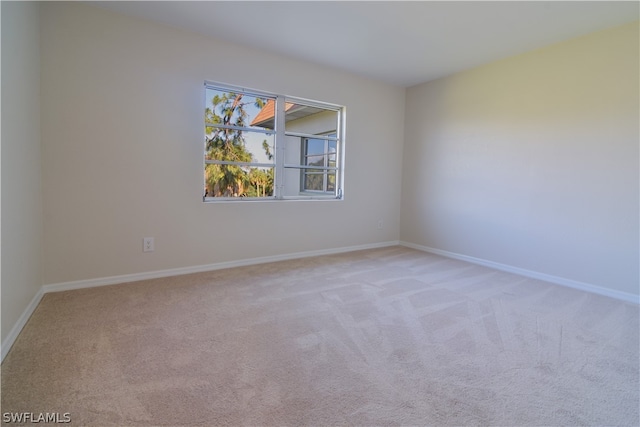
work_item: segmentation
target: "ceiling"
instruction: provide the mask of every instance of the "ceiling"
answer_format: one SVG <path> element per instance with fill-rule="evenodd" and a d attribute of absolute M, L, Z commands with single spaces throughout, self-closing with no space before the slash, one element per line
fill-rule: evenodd
<path fill-rule="evenodd" d="M 549 1 L 498 1 L 494 2 L 474 1 L 377 1 L 328 1 L 318 2 L 306 1 L 284 2 L 256 1 L 200 1 L 194 2 L 172 1 L 106 1 L 89 3 L 117 12 L 165 24 L 239 44 L 348 71 L 396 85 L 410 86 L 557 42 L 640 19 L 639 2 Z"/>

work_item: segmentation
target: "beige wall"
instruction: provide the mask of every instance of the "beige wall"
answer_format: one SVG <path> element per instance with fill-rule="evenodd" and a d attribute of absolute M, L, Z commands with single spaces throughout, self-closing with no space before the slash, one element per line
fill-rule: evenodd
<path fill-rule="evenodd" d="M 416 244 L 633 294 L 638 294 L 639 275 L 639 149 L 639 31 L 636 23 L 582 37 L 407 89 L 401 228 L 401 239 Z"/>
<path fill-rule="evenodd" d="M 399 215 L 403 130 L 404 89 L 381 84 L 345 73 L 241 47 L 108 12 L 86 4 L 43 3 L 42 28 L 42 105 L 44 233 L 44 281 L 48 284 L 314 250 L 329 249 L 397 240 L 399 236 Z M 203 111 L 205 79 L 347 106 L 345 201 L 202 203 L 203 171 Z M 155 236 L 155 253 L 142 253 L 142 237 Z M 385 118 L 379 121 L 380 103 L 385 103 Z M 377 230 L 378 218 L 384 219 L 385 229 Z"/>
<path fill-rule="evenodd" d="M 1 83 L 2 122 L 1 133 L 1 194 L 2 216 L 1 234 L 2 238 L 1 265 L 1 333 L 3 342 L 30 302 L 38 292 L 42 284 L 41 254 L 42 234 L 40 119 L 39 80 L 40 76 L 39 15 L 37 3 L 2 1 L 1 6 L 1 50 L 2 54 Z"/>

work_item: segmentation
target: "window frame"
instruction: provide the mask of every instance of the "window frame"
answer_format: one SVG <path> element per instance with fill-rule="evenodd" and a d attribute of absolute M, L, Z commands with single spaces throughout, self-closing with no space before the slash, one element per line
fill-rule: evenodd
<path fill-rule="evenodd" d="M 205 117 L 204 124 L 205 146 L 203 152 L 203 166 L 206 177 L 206 164 L 228 164 L 244 167 L 273 168 L 274 172 L 273 195 L 264 197 L 207 197 L 203 191 L 202 202 L 241 202 L 288 200 L 344 200 L 344 143 L 346 107 L 340 105 L 245 88 L 218 82 L 204 81 L 204 105 L 205 111 L 210 100 L 207 100 L 207 88 L 225 92 L 241 93 L 249 96 L 273 99 L 275 104 L 274 113 L 274 130 L 263 130 L 248 126 L 241 127 L 233 125 L 213 124 L 207 122 Z M 273 164 L 269 164 L 257 162 L 236 162 L 211 159 L 207 159 L 206 139 L 208 135 L 205 130 L 209 127 L 237 130 L 245 132 L 256 132 L 274 136 L 273 149 Z M 335 157 L 336 167 L 317 167 L 304 165 L 301 157 L 300 164 L 293 164 L 285 163 L 286 143 L 286 137 L 299 137 L 302 145 L 306 139 L 320 139 L 331 140 L 335 141 L 336 148 Z M 291 103 L 302 106 L 332 111 L 336 113 L 335 129 L 330 129 L 318 134 L 308 134 L 286 130 L 286 105 Z M 335 188 L 332 192 L 305 190 L 302 186 L 305 169 L 324 169 L 323 176 L 328 179 L 329 171 L 335 171 Z M 285 195 L 285 173 L 286 169 L 300 169 L 300 189 L 297 195 Z"/>

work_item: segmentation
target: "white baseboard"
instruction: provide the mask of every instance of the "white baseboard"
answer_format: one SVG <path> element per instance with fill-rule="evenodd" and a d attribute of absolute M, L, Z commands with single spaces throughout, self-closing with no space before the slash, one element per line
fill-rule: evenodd
<path fill-rule="evenodd" d="M 103 286 L 166 277 L 230 268 L 325 255 L 342 253 L 400 245 L 422 251 L 465 261 L 516 274 L 592 293 L 601 295 L 636 304 L 640 304 L 640 298 L 636 295 L 546 274 L 455 253 L 402 241 L 389 241 L 378 243 L 338 248 L 302 252 L 232 261 L 196 266 L 114 276 L 84 280 L 43 285 L 30 302 L 1 345 L 1 360 L 3 360 L 44 295 L 46 293 Z"/>
<path fill-rule="evenodd" d="M 44 295 L 43 289 L 40 288 L 16 322 L 5 339 L 2 343 L 0 352 L 1 356 L 0 360 L 4 360 L 5 356 L 9 351 L 23 328 L 26 324 L 38 305 Z"/>
<path fill-rule="evenodd" d="M 118 284 L 158 278 L 174 276 L 244 266 L 326 255 L 350 252 L 361 250 L 372 249 L 399 245 L 400 241 L 389 241 L 384 242 L 329 249 L 309 251 L 232 261 L 203 265 L 114 276 L 43 285 L 31 301 L 5 339 L 2 343 L 1 350 L 1 359 L 3 361 L 19 334 L 38 305 L 44 294 L 48 293 Z"/>
<path fill-rule="evenodd" d="M 547 274 L 533 271 L 491 261 L 451 252 L 420 245 L 404 241 L 400 241 L 400 245 L 418 250 L 468 262 L 523 276 L 540 280 L 600 295 L 635 304 L 640 304 L 640 296 L 629 293 L 606 288 L 586 283 Z"/>
<path fill-rule="evenodd" d="M 338 248 L 309 251 L 254 258 L 210 264 L 139 273 L 76 281 L 44 285 L 42 288 L 44 293 L 64 291 L 125 283 L 158 278 L 175 276 L 252 265 L 296 259 L 318 256 L 350 252 L 399 245 L 399 241 L 389 241 L 385 242 Z"/>

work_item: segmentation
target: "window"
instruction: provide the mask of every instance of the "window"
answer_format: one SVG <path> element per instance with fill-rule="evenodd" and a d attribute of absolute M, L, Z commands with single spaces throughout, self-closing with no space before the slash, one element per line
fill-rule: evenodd
<path fill-rule="evenodd" d="M 301 199 L 343 199 L 344 116 L 344 107 L 325 103 L 248 90 L 212 83 L 205 83 L 205 109 L 204 190 L 203 201 L 230 200 Z"/>
<path fill-rule="evenodd" d="M 302 182 L 301 187 L 303 191 L 312 192 L 316 192 L 331 193 L 335 191 L 335 181 L 336 175 L 334 169 L 336 166 L 336 134 L 332 133 L 321 139 L 317 137 L 303 139 L 303 146 L 301 150 L 303 154 L 302 165 L 309 167 L 318 167 L 314 168 L 305 169 L 302 174 Z"/>

